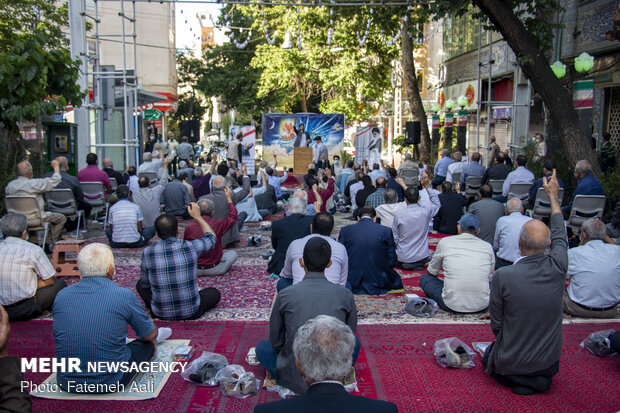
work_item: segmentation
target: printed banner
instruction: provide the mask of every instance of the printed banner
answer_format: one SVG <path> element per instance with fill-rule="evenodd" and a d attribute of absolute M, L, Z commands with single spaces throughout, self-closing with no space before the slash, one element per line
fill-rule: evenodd
<path fill-rule="evenodd" d="M 247 167 L 248 174 L 255 174 L 255 152 L 256 132 L 256 128 L 253 126 L 237 126 L 231 125 L 229 128 L 229 133 L 228 140 L 229 142 L 236 137 L 239 131 L 243 133 L 243 138 L 241 142 L 242 146 L 242 161 Z"/>
<path fill-rule="evenodd" d="M 374 163 L 380 164 L 382 147 L 382 140 L 383 132 L 382 128 L 374 126 L 368 127 L 358 127 L 357 129 L 355 141 L 355 156 L 356 162 L 360 163 L 364 160 L 367 160 L 371 170 Z"/>
<path fill-rule="evenodd" d="M 314 137 L 320 136 L 323 142 L 327 147 L 330 158 L 334 155 L 340 155 L 344 144 L 344 124 L 345 120 L 343 114 L 328 114 L 298 113 L 296 114 L 263 114 L 262 118 L 263 134 L 263 160 L 272 161 L 274 153 L 277 157 L 279 166 L 293 167 L 293 148 L 298 147 L 315 147 Z"/>

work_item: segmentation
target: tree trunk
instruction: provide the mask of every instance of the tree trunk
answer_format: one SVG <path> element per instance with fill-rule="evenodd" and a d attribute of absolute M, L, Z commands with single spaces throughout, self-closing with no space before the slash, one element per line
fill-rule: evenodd
<path fill-rule="evenodd" d="M 589 161 L 595 174 L 601 171 L 595 154 L 591 149 L 590 143 L 581 128 L 578 115 L 573 105 L 572 97 L 552 71 L 548 61 L 538 47 L 537 41 L 526 29 L 523 24 L 514 13 L 511 3 L 505 0 L 473 0 L 474 4 L 486 15 L 502 35 L 517 57 L 526 57 L 532 60 L 521 65 L 523 71 L 548 108 L 551 116 L 557 127 L 566 158 L 571 168 L 575 167 L 577 161 L 584 159 Z"/>
<path fill-rule="evenodd" d="M 401 37 L 401 43 L 402 53 L 401 62 L 403 73 L 404 86 L 407 94 L 410 107 L 414 120 L 420 122 L 421 130 L 421 142 L 419 148 L 420 156 L 424 156 L 427 162 L 430 160 L 430 150 L 431 146 L 430 137 L 426 116 L 421 98 L 415 71 L 415 65 L 413 57 L 413 43 L 410 37 L 404 31 Z"/>

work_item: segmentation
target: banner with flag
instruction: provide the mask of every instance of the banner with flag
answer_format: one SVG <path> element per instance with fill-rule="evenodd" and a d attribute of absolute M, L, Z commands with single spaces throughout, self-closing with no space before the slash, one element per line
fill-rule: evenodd
<path fill-rule="evenodd" d="M 574 107 L 577 109 L 589 109 L 593 107 L 593 80 L 583 80 L 581 81 L 575 81 L 573 84 L 573 95 Z"/>

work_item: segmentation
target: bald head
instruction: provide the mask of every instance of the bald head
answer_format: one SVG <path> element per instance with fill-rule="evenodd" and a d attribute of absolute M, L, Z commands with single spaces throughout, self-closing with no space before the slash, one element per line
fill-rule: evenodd
<path fill-rule="evenodd" d="M 113 163 L 112 159 L 108 157 L 109 158 L 105 158 L 102 160 L 102 164 L 104 168 L 108 168 L 113 169 L 114 166 Z"/>
<path fill-rule="evenodd" d="M 522 205 L 522 201 L 518 198 L 512 198 L 514 199 L 510 199 L 507 203 L 506 210 L 508 214 L 510 214 L 514 212 L 521 212 L 521 214 L 523 209 Z"/>
<path fill-rule="evenodd" d="M 519 238 L 519 245 L 522 256 L 529 256 L 544 253 L 546 249 L 550 244 L 550 232 L 548 227 L 540 220 L 533 219 L 525 223 L 521 230 Z"/>
<path fill-rule="evenodd" d="M 67 171 L 68 169 L 68 161 L 66 157 L 62 156 L 59 156 L 54 159 L 57 161 L 59 165 L 59 169 L 63 171 Z"/>
<path fill-rule="evenodd" d="M 16 172 L 18 176 L 22 176 L 24 177 L 31 178 L 32 176 L 32 168 L 31 164 L 27 161 L 23 161 L 19 163 L 18 163 L 16 168 Z"/>

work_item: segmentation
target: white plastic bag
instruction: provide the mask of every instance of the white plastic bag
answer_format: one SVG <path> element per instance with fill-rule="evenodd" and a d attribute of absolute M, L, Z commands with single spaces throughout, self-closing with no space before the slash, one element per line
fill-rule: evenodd
<path fill-rule="evenodd" d="M 233 364 L 225 367 L 219 372 L 216 377 L 220 384 L 220 390 L 224 395 L 241 399 L 257 394 L 259 392 L 261 382 L 255 378 L 254 373 L 250 372 L 246 372 L 242 366 Z"/>
<path fill-rule="evenodd" d="M 437 363 L 444 368 L 470 368 L 475 366 L 474 359 L 475 354 L 474 350 L 461 340 L 455 337 L 438 340 L 434 343 L 434 353 Z"/>
<path fill-rule="evenodd" d="M 610 355 L 614 353 L 614 352 L 611 348 L 609 337 L 616 331 L 614 330 L 603 330 L 591 334 L 585 339 L 580 343 L 580 346 L 589 352 L 599 357 L 605 357 Z"/>
<path fill-rule="evenodd" d="M 201 355 L 190 363 L 181 375 L 185 380 L 209 386 L 216 386 L 220 383 L 217 378 L 217 373 L 228 365 L 228 361 L 224 355 L 204 351 Z"/>

